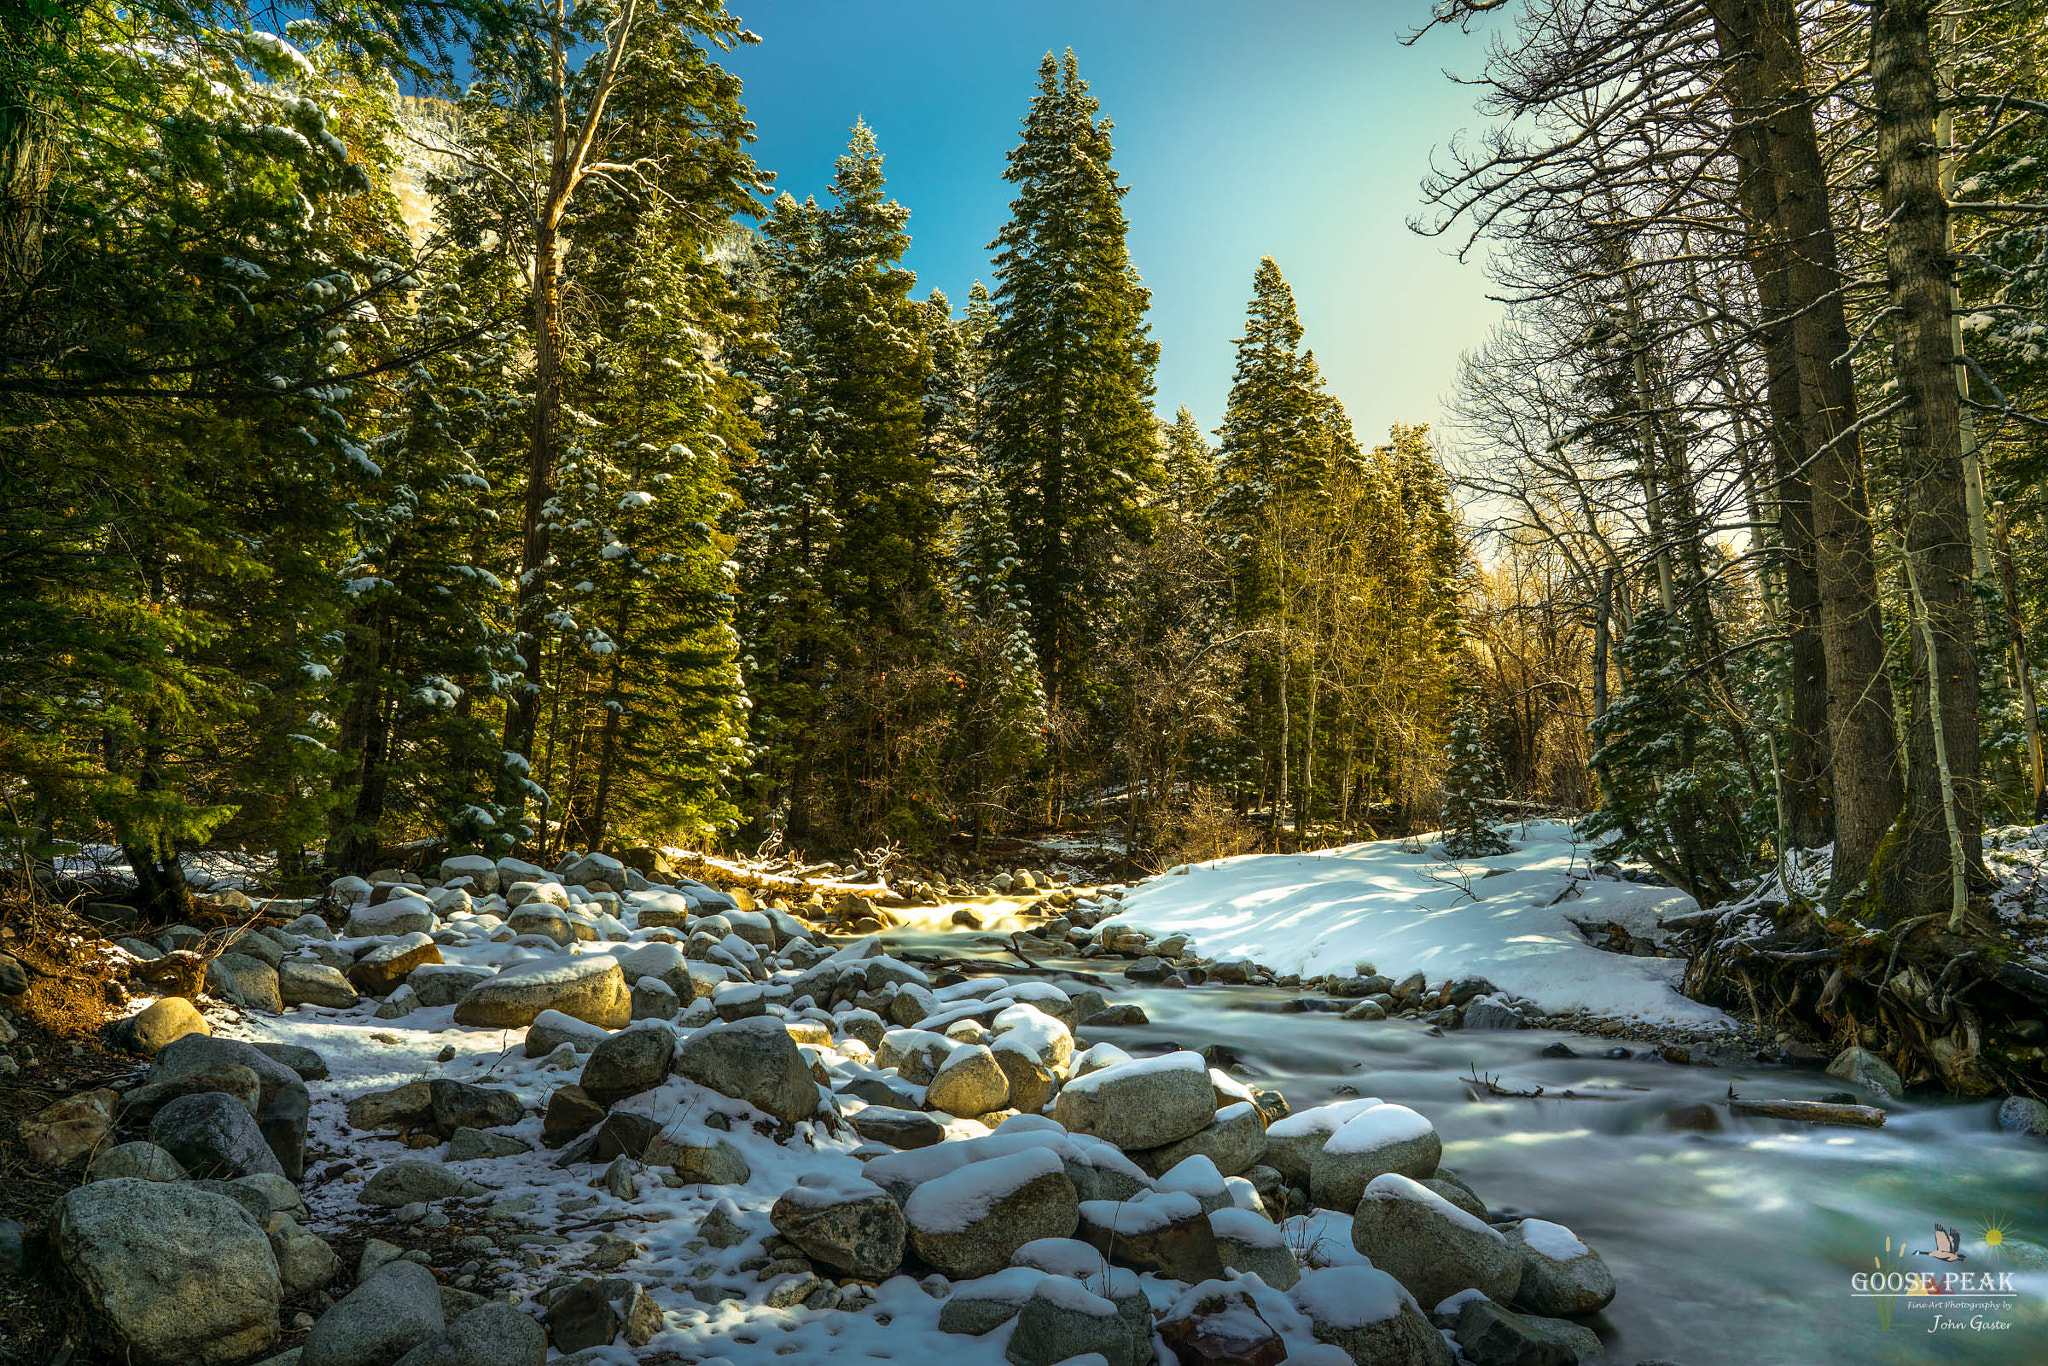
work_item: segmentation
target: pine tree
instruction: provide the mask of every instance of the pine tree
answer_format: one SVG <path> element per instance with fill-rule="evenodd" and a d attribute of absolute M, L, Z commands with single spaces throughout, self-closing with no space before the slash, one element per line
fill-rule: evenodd
<path fill-rule="evenodd" d="M 763 233 L 762 286 L 774 315 L 772 350 L 746 367 L 767 398 L 757 464 L 746 474 L 741 550 L 757 811 L 786 810 L 790 836 L 805 839 L 817 826 L 836 839 L 916 823 L 926 781 L 922 731 L 941 684 L 935 665 L 940 521 L 935 449 L 926 437 L 925 396 L 932 365 L 930 309 L 908 297 L 915 277 L 901 265 L 908 211 L 885 197 L 881 154 L 863 122 L 839 161 L 829 208 L 781 197 Z"/>
<path fill-rule="evenodd" d="M 1447 748 L 1442 819 L 1443 851 L 1453 859 L 1477 858 L 1506 853 L 1511 845 L 1489 818 L 1484 805 L 1493 797 L 1493 766 L 1482 737 L 1476 709 L 1468 698 L 1456 714 Z"/>
<path fill-rule="evenodd" d="M 1183 406 L 1176 413 L 1175 421 L 1165 429 L 1161 442 L 1165 481 L 1158 504 L 1175 517 L 1192 518 L 1206 514 L 1214 497 L 1217 479 L 1216 456 L 1190 410 Z"/>
<path fill-rule="evenodd" d="M 1039 655 L 1053 707 L 1083 702 L 1094 663 L 1090 618 L 1108 595 L 1115 537 L 1143 535 L 1145 491 L 1157 480 L 1156 431 L 1149 405 L 1158 353 L 1144 319 L 1150 298 L 1128 257 L 1122 185 L 1111 165 L 1110 129 L 1069 51 L 1062 61 L 1047 53 L 1019 145 L 1010 153 L 1005 178 L 1018 189 L 1009 220 L 994 243 L 997 283 L 989 345 L 988 453 L 1011 508 Z"/>

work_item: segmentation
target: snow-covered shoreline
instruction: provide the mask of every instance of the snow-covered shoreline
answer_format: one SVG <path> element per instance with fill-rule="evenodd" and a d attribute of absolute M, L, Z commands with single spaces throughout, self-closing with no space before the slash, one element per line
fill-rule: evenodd
<path fill-rule="evenodd" d="M 1678 890 L 1594 875 L 1595 856 L 1566 821 L 1543 821 L 1508 827 L 1511 851 L 1494 857 L 1446 860 L 1434 846 L 1413 840 L 1382 840 L 1299 855 L 1245 855 L 1179 868 L 1125 893 L 1113 924 L 1159 936 L 1186 935 L 1192 951 L 1216 960 L 1246 959 L 1285 976 L 1352 975 L 1362 962 L 1391 979 L 1419 971 L 1433 981 L 1478 976 L 1550 1013 L 1573 1012 L 1694 1027 L 1733 1026 L 1724 1012 L 1681 996 L 1682 959 L 1621 956 L 1590 944 L 1577 925 L 1618 923 L 1636 937 L 1653 938 L 1664 918 L 1698 909 L 1695 900 Z"/>

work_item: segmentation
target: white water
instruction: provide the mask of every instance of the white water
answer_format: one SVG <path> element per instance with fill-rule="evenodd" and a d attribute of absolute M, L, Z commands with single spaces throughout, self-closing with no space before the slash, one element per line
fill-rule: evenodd
<path fill-rule="evenodd" d="M 1748 1099 L 1814 1099 L 1845 1086 L 1814 1068 L 1672 1066 L 1628 1042 L 1638 1058 L 1612 1062 L 1599 1056 L 1616 1041 L 1539 1030 L 1430 1034 L 1414 1021 L 1348 1022 L 1331 1013 L 1278 1013 L 1294 993 L 1248 988 L 1141 989 L 1123 980 L 1116 959 L 1060 963 L 1105 977 L 1113 1000 L 1139 1002 L 1152 1019 L 1146 1027 L 1086 1031 L 1135 1053 L 1223 1044 L 1235 1052 L 1247 1081 L 1281 1091 L 1296 1110 L 1355 1093 L 1408 1105 L 1432 1119 L 1445 1143 L 1445 1160 L 1495 1209 L 1564 1223 L 1606 1257 L 1621 1287 L 1613 1306 L 1590 1322 L 1617 1363 L 1667 1358 L 1687 1366 L 1853 1366 L 1956 1362 L 2032 1366 L 2048 1362 L 2048 1145 L 1997 1131 L 1994 1104 L 1912 1100 L 1891 1105 L 1887 1126 L 1875 1131 L 1729 1117 L 1724 1103 L 1730 1085 Z M 1851 1275 L 1873 1269 L 1941 1271 L 1943 1264 L 1899 1251 L 1932 1247 L 1935 1222 L 1961 1229 L 1967 1272 L 2013 1271 L 2017 1297 L 1975 1310 L 1934 1305 L 1943 1297 L 1898 1297 L 1885 1331 L 1876 1301 L 1852 1296 Z M 987 955 L 1001 972 L 1000 941 L 976 935 L 905 932 L 887 939 L 912 952 Z M 1715 1134 L 1673 1132 L 1662 1117 L 1676 1106 L 1715 1104 L 1724 1128 Z M 1490 1098 L 1467 1077 L 1472 1068 L 1515 1089 L 1573 1090 L 1605 1099 Z M 2007 1241 L 1996 1258 L 1981 1236 L 1986 1223 L 2002 1223 Z M 1568 1060 L 1537 1057 L 1548 1043 L 1563 1041 L 1582 1055 Z M 2010 1327 L 1970 1329 L 1971 1316 Z M 1938 1315 L 1962 1326 L 1931 1332 Z"/>

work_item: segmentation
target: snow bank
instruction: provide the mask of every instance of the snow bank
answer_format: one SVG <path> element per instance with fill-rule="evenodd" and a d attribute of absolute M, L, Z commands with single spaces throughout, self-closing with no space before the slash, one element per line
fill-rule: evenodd
<path fill-rule="evenodd" d="M 1593 948 L 1572 922 L 1620 923 L 1638 935 L 1652 937 L 1663 917 L 1698 909 L 1693 899 L 1674 889 L 1591 877 L 1592 852 L 1567 822 L 1549 821 L 1507 828 L 1514 846 L 1506 855 L 1447 863 L 1432 847 L 1418 854 L 1399 841 L 1370 842 L 1305 855 L 1246 855 L 1155 878 L 1124 896 L 1122 911 L 1108 923 L 1132 926 L 1158 935 L 1187 934 L 1196 953 L 1222 959 L 1249 958 L 1280 973 L 1351 975 L 1360 961 L 1397 980 L 1419 970 L 1435 981 L 1476 974 L 1548 1011 L 1588 1010 L 1602 1015 L 1704 1025 L 1728 1023 L 1722 1011 L 1683 998 L 1676 989 L 1685 968 L 1681 960 L 1622 956 Z"/>

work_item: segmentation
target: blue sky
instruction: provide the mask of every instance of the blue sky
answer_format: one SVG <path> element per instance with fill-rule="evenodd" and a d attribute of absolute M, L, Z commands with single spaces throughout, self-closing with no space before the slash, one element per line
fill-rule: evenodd
<path fill-rule="evenodd" d="M 1166 416 L 1185 403 L 1207 429 L 1220 422 L 1253 271 L 1261 255 L 1274 255 L 1296 292 L 1311 347 L 1368 445 L 1396 421 L 1436 421 L 1460 351 L 1480 341 L 1494 314 L 1480 269 L 1406 229 L 1431 150 L 1474 121 L 1470 92 L 1441 74 L 1477 65 L 1481 39 L 1439 32 L 1406 49 L 1397 40 L 1428 8 L 1418 0 L 729 0 L 730 7 L 763 42 L 730 57 L 759 130 L 758 161 L 777 175 L 778 190 L 823 196 L 856 116 L 875 128 L 893 196 L 909 208 L 920 291 L 941 288 L 960 306 L 973 279 L 991 280 L 987 248 L 1005 219 L 1011 188 L 1000 179 L 1045 52 L 1073 47 L 1114 131 L 1134 261 L 1151 289 L 1153 334 L 1163 347 L 1157 404 Z"/>

